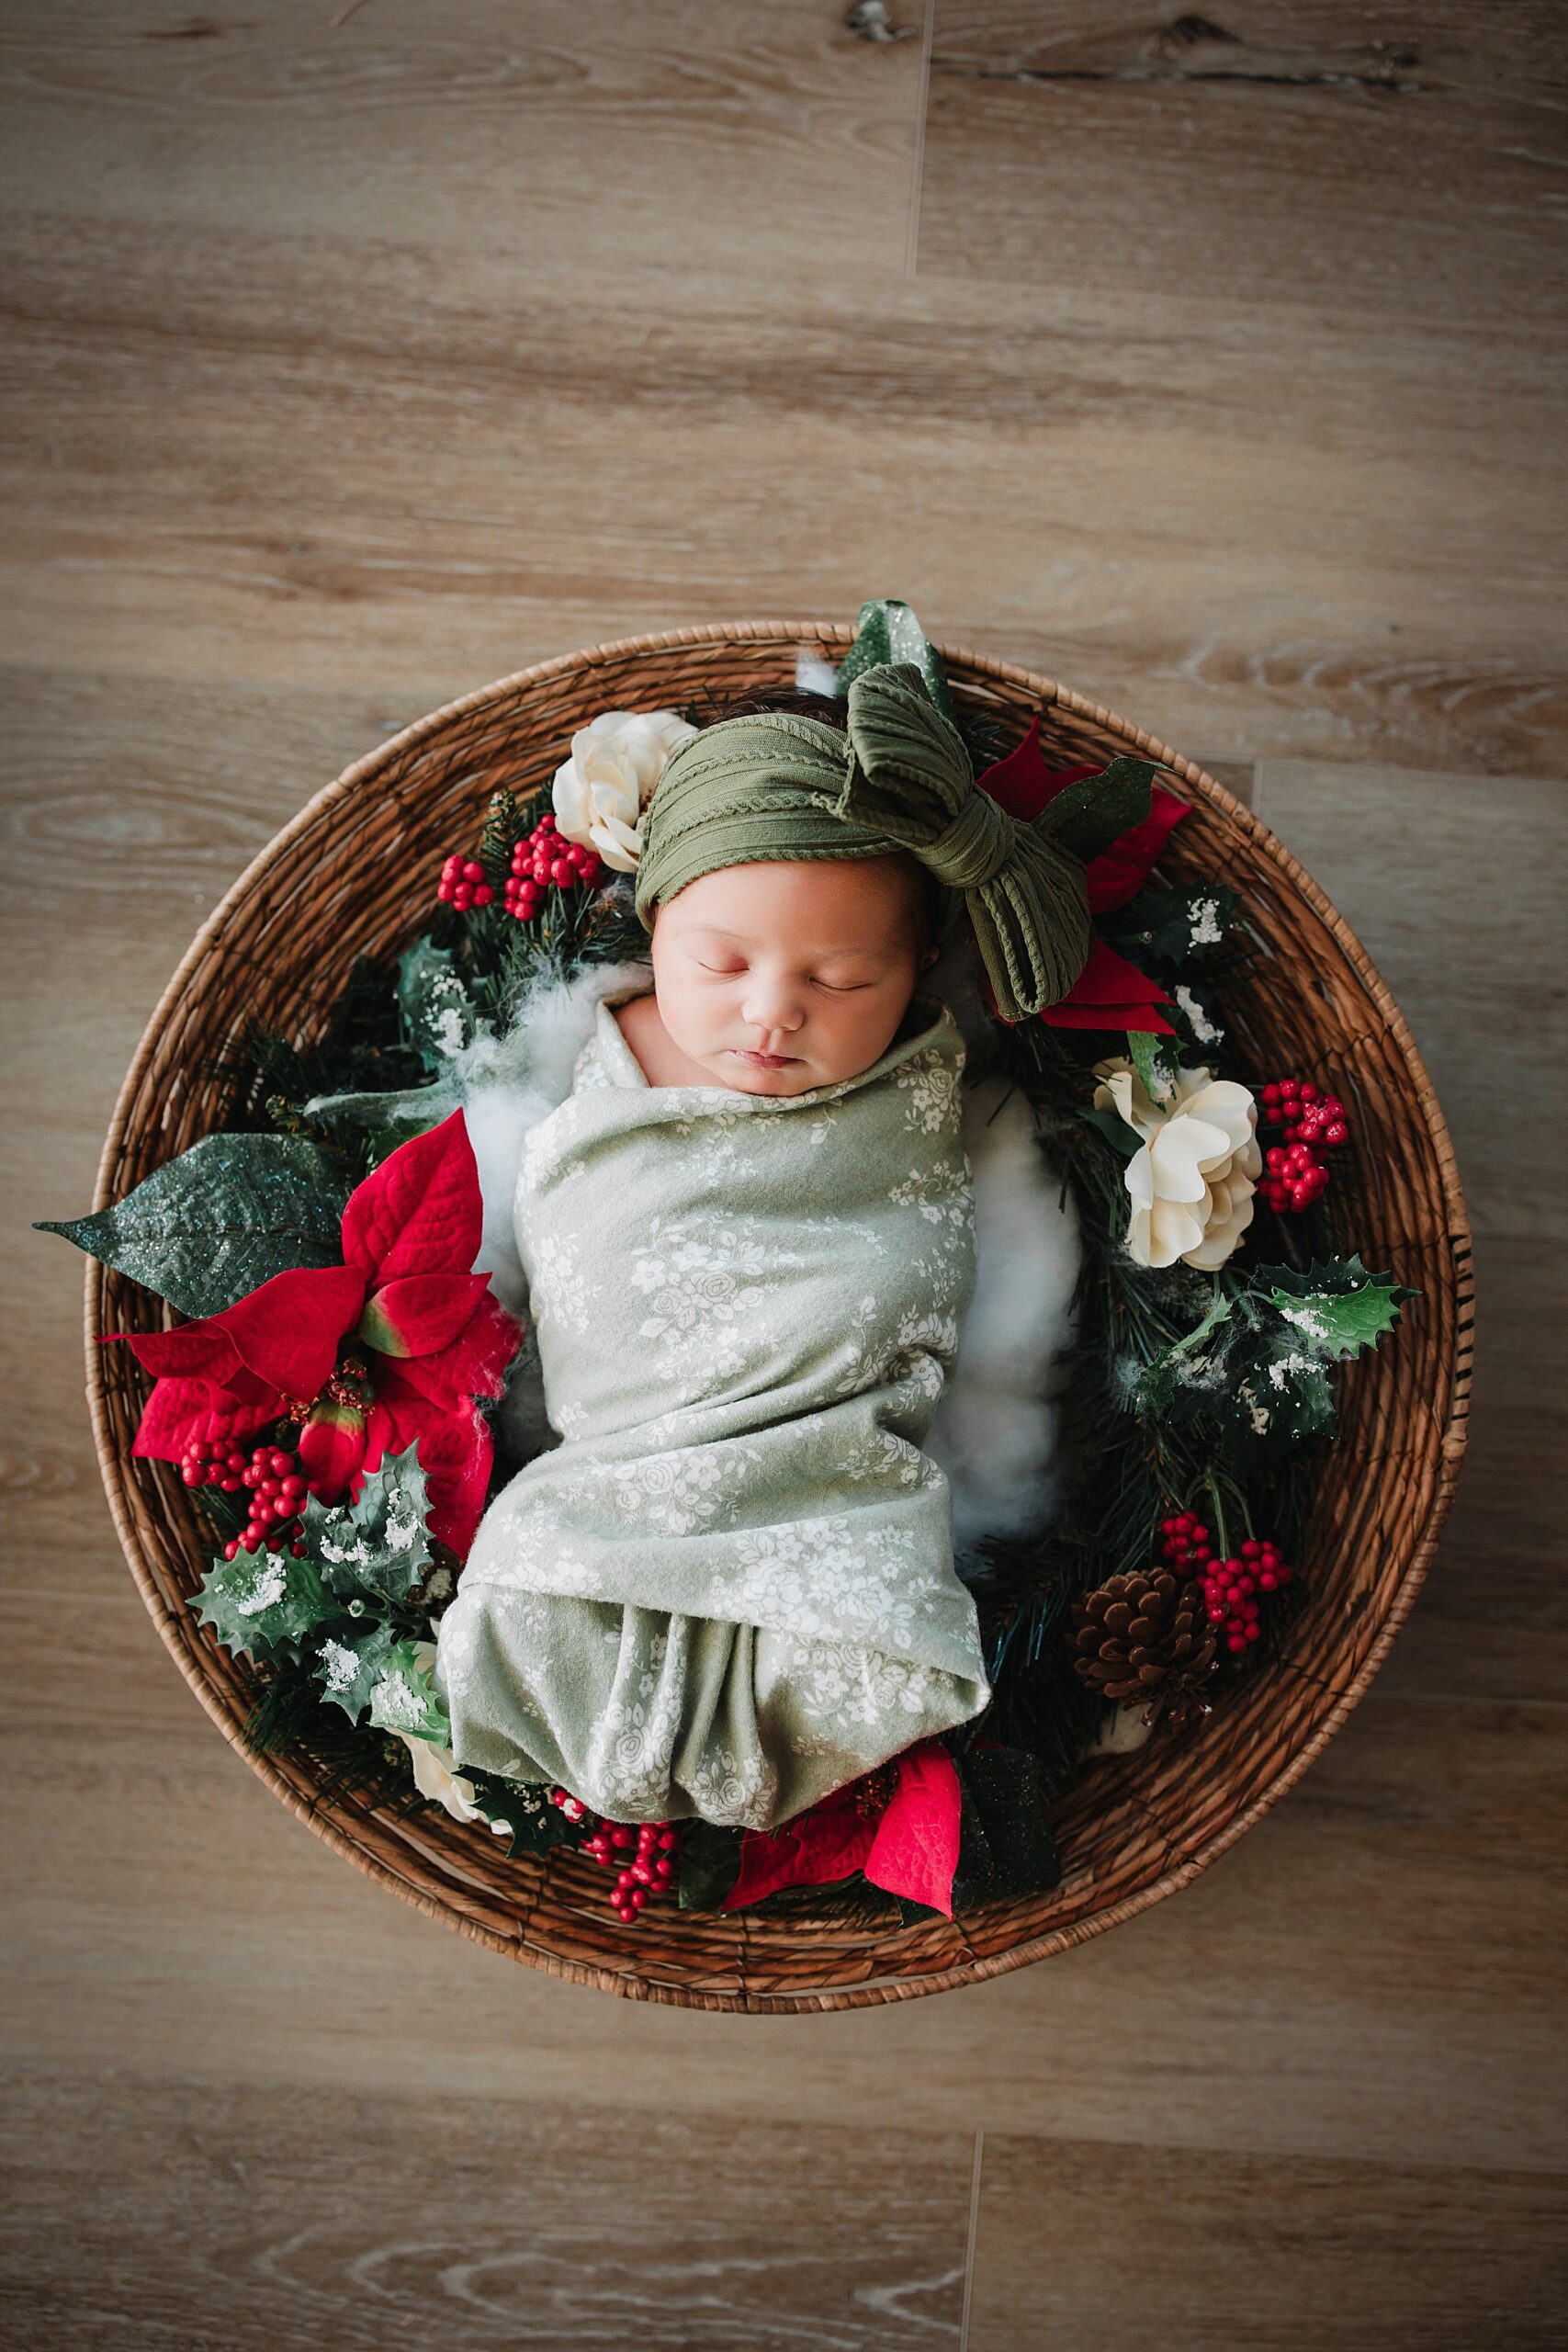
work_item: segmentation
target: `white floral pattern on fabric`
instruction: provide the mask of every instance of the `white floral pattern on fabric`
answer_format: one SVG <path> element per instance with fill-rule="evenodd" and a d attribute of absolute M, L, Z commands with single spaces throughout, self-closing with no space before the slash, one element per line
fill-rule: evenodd
<path fill-rule="evenodd" d="M 961 1135 L 963 1039 L 943 1006 L 856 1078 L 795 1098 L 649 1084 L 604 999 L 571 1096 L 529 1135 L 515 1204 L 518 1250 L 530 1283 L 548 1413 L 564 1442 L 528 1463 L 489 1507 L 438 1641 L 436 1681 L 452 1713 L 454 1754 L 467 1766 L 559 1781 L 612 1819 L 690 1816 L 769 1828 L 918 1739 L 970 1719 L 989 1698 L 973 1600 L 953 1570 L 950 1487 L 921 1443 L 953 1364 L 976 1273 L 972 1175 Z"/>

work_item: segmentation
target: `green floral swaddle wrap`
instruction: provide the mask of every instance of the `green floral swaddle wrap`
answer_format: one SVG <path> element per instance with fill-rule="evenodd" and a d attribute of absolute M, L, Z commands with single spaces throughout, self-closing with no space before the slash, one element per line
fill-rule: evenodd
<path fill-rule="evenodd" d="M 708 1087 L 649 1087 L 611 1010 L 631 991 L 601 1001 L 569 1096 L 526 1138 L 514 1212 L 551 1419 L 563 1442 L 525 1464 L 489 1507 L 439 1634 L 434 1677 L 449 1708 L 457 1762 L 516 1780 L 558 1781 L 612 1820 L 682 1817 L 770 1828 L 919 1739 L 971 1719 L 989 1699 L 974 1601 L 953 1569 L 947 1476 L 921 1450 L 976 1282 L 972 1176 L 960 1129 L 964 1039 L 947 1008 L 917 996 L 903 1033 L 865 1072 L 791 1098 Z"/>

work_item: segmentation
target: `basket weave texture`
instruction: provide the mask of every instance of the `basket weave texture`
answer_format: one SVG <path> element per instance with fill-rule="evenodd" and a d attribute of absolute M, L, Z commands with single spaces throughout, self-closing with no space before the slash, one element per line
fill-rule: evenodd
<path fill-rule="evenodd" d="M 1239 1074 L 1308 1069 L 1348 1105 L 1359 1145 L 1328 1198 L 1337 1243 L 1420 1291 L 1393 1339 L 1339 1372 L 1340 1436 L 1326 1459 L 1304 1571 L 1311 1592 L 1280 1655 L 1184 1733 L 1160 1733 L 1134 1755 L 1097 1758 L 1051 1812 L 1065 1872 L 1055 1891 L 901 1929 L 816 1916 L 695 1915 L 656 1905 L 626 1928 L 609 1912 L 603 1871 L 571 1852 L 506 1860 L 490 1833 L 425 1806 L 400 1819 L 342 1793 L 320 1794 L 307 1758 L 249 1755 L 240 1731 L 255 1694 L 245 1662 L 224 1650 L 187 1607 L 209 1559 L 177 1468 L 130 1454 L 147 1384 L 128 1349 L 98 1346 L 104 1330 L 154 1330 L 169 1318 L 151 1294 L 90 1259 L 85 1309 L 88 1396 L 107 1497 L 138 1588 L 187 1682 L 231 1744 L 300 1820 L 364 1871 L 479 1942 L 564 1979 L 655 2002 L 759 2012 L 841 2008 L 896 2001 L 989 1977 L 1073 1946 L 1151 1905 L 1197 1876 L 1289 1789 L 1360 1698 L 1412 1604 L 1433 1550 L 1462 1453 L 1471 1370 L 1472 1299 L 1470 1237 L 1450 1137 L 1427 1071 L 1396 1006 L 1358 940 L 1299 865 L 1251 813 L 1202 770 L 1104 709 L 1025 670 L 941 648 L 954 695 L 1018 739 L 1037 711 L 1053 763 L 1102 763 L 1125 751 L 1154 758 L 1195 813 L 1174 834 L 1164 865 L 1175 878 L 1209 878 L 1236 887 L 1263 944 L 1246 985 L 1226 996 L 1227 1068 Z M 441 858 L 477 831 L 492 790 L 532 791 L 553 774 L 574 729 L 608 708 L 652 708 L 793 685 L 798 648 L 840 659 L 853 632 L 833 625 L 761 621 L 642 636 L 543 663 L 466 695 L 389 740 L 319 793 L 244 872 L 198 933 L 156 1009 L 126 1077 L 102 1156 L 94 1207 L 106 1206 L 217 1125 L 222 1087 L 213 1067 L 254 1015 L 302 1039 L 318 1034 L 356 955 L 400 947 L 424 928 Z"/>

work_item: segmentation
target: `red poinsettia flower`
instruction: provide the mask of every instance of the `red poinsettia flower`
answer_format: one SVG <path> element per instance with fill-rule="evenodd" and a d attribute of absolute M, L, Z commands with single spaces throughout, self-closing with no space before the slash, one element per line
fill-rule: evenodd
<path fill-rule="evenodd" d="M 1083 971 L 1065 998 L 1043 1009 L 1039 1018 L 1055 1026 L 1173 1034 L 1171 1024 L 1157 1009 L 1170 1000 L 1143 971 L 1096 933 Z M 1190 813 L 1186 803 L 1157 785 L 1153 787 L 1149 815 L 1086 865 L 1086 877 L 1090 912 L 1098 914 L 1125 905 L 1144 884 L 1175 825 Z M 1038 815 L 1064 788 L 1100 771 L 1089 765 L 1052 772 L 1045 764 L 1036 718 L 1018 749 L 978 776 L 976 784 L 1020 822 Z"/>
<path fill-rule="evenodd" d="M 496 1396 L 523 1335 L 489 1290 L 489 1276 L 471 1272 L 482 1234 L 482 1199 L 462 1111 L 395 1150 L 353 1192 L 342 1216 L 343 1266 L 285 1271 L 222 1312 L 159 1334 L 106 1334 L 106 1340 L 124 1340 L 156 1381 L 132 1443 L 135 1454 L 178 1462 L 190 1445 L 244 1437 L 285 1415 L 299 1419 L 299 1456 L 311 1491 L 329 1503 L 358 1489 L 381 1459 L 415 1442 L 429 1482 L 431 1532 L 465 1555 L 483 1509 L 491 1462 L 491 1432 L 472 1400 Z"/>
<path fill-rule="evenodd" d="M 748 1830 L 743 1838 L 739 1878 L 720 1908 L 729 1910 L 748 1906 L 781 1886 L 839 1881 L 859 1869 L 871 1883 L 952 1916 L 952 1887 L 958 1859 L 961 1800 L 957 1771 L 946 1746 L 935 1738 L 919 1743 L 895 1758 L 896 1784 L 886 1797 L 877 1792 L 887 1768 L 855 1780 L 773 1832 Z"/>

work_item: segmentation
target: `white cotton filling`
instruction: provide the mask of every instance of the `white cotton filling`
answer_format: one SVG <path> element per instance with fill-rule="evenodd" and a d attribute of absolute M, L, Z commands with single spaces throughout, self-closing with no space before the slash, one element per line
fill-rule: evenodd
<path fill-rule="evenodd" d="M 816 693 L 837 699 L 837 672 L 834 666 L 803 646 L 797 651 L 795 679 L 796 691 Z"/>

